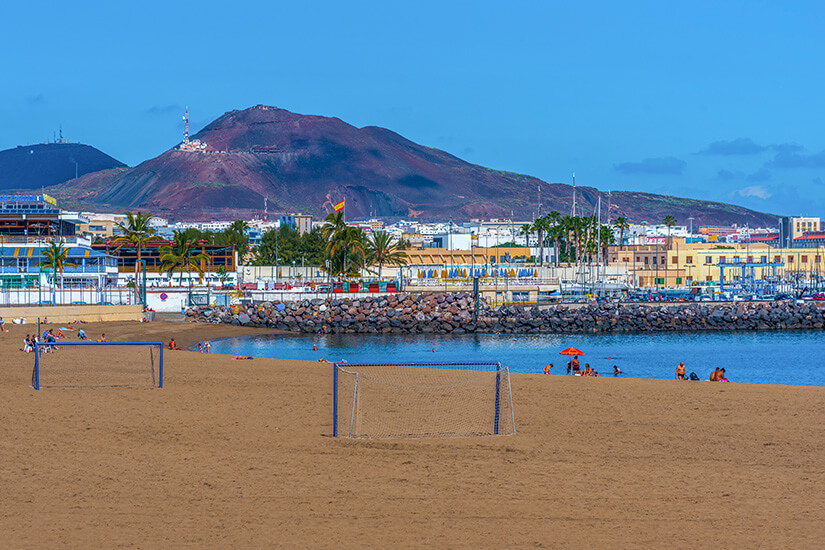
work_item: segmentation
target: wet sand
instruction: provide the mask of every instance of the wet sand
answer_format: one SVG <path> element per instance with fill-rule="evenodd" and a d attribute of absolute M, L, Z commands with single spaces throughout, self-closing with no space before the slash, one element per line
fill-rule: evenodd
<path fill-rule="evenodd" d="M 210 548 L 241 547 L 441 547 L 656 548 L 737 547 L 813 548 L 825 541 L 825 432 L 825 388 L 512 374 L 517 436 L 428 440 L 351 440 L 331 438 L 331 366 L 312 362 L 270 360 L 234 361 L 231 356 L 180 351 L 166 353 L 165 388 L 49 389 L 36 392 L 29 387 L 34 356 L 17 351 L 31 325 L 13 326 L 0 339 L 0 529 L 3 548 L 69 547 Z M 183 348 L 202 339 L 251 333 L 253 329 L 165 322 L 146 323 L 83 324 L 90 337 L 105 331 L 110 340 L 176 340 Z M 81 368 L 94 369 L 97 361 L 92 355 Z"/>

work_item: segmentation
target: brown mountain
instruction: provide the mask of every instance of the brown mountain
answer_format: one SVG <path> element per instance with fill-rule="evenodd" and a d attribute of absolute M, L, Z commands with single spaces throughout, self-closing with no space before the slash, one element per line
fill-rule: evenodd
<path fill-rule="evenodd" d="M 88 175 L 51 189 L 51 193 L 81 208 L 141 209 L 176 219 L 190 219 L 247 217 L 262 212 L 266 197 L 271 212 L 305 212 L 320 216 L 332 210 L 332 204 L 346 198 L 348 218 L 368 216 L 455 219 L 502 217 L 531 218 L 536 209 L 538 185 L 542 187 L 542 211 L 570 212 L 573 188 L 564 184 L 548 184 L 534 177 L 492 170 L 460 159 L 444 151 L 416 144 L 389 130 L 377 127 L 357 128 L 336 118 L 301 115 L 273 107 L 259 106 L 244 110 L 227 112 L 192 137 L 207 144 L 201 152 L 172 149 L 133 168 L 108 170 Z M 611 198 L 594 188 L 579 187 L 578 203 L 585 213 L 590 213 L 601 195 L 605 212 L 610 201 L 612 217 L 623 214 L 636 221 L 659 221 L 669 214 L 684 224 L 692 216 L 695 223 L 774 225 L 776 217 L 730 205 L 641 193 L 613 192 Z"/>

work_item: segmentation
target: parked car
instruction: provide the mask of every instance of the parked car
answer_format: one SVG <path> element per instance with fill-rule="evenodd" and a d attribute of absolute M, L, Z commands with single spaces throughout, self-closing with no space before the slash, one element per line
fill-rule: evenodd
<path fill-rule="evenodd" d="M 825 293 L 816 293 L 811 296 L 811 299 L 817 301 L 825 301 Z"/>

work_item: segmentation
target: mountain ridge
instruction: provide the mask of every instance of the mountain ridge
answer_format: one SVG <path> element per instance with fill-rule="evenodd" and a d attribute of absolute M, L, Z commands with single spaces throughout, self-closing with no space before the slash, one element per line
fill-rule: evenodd
<path fill-rule="evenodd" d="M 420 145 L 388 129 L 376 126 L 357 128 L 336 117 L 297 114 L 277 107 L 260 106 L 226 112 L 191 137 L 206 144 L 204 151 L 192 152 L 173 148 L 134 167 L 90 174 L 50 189 L 52 195 L 86 207 L 94 206 L 118 209 L 143 209 L 180 220 L 261 215 L 265 198 L 272 212 L 300 211 L 318 216 L 328 213 L 339 200 L 346 199 L 348 217 L 418 218 L 423 219 L 512 217 L 531 220 L 537 207 L 537 187 L 542 186 L 542 211 L 570 212 L 573 188 L 565 183 L 548 183 L 529 175 L 501 171 L 473 164 L 440 149 Z M 592 212 L 600 197 L 604 214 L 610 202 L 612 218 L 623 214 L 635 221 L 657 221 L 671 214 L 684 224 L 692 216 L 696 223 L 774 225 L 776 216 L 721 203 L 634 192 L 603 193 L 594 187 L 577 187 L 577 202 L 585 212 Z"/>

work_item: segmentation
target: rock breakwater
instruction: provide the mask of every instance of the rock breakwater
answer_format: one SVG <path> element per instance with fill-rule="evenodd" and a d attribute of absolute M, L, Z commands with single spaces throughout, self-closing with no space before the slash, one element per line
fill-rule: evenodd
<path fill-rule="evenodd" d="M 723 330 L 770 330 L 823 329 L 825 325 L 825 303 L 785 301 L 778 302 L 692 303 L 674 305 L 606 303 L 581 305 L 526 306 L 516 305 L 493 308 L 481 299 L 476 317 L 474 296 L 467 293 L 433 293 L 429 294 L 401 294 L 386 296 L 321 299 L 285 302 L 263 302 L 231 307 L 198 307 L 187 310 L 186 315 L 191 321 L 272 328 L 285 331 L 312 333 L 320 331 L 335 333 L 579 333 L 657 332 Z"/>

